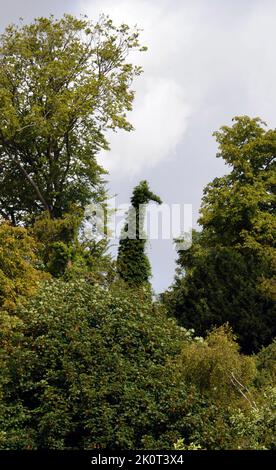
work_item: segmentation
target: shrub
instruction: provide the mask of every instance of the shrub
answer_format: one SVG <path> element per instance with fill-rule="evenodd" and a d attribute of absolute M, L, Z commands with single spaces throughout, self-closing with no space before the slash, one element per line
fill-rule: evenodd
<path fill-rule="evenodd" d="M 120 290 L 118 284 L 113 292 L 96 286 L 92 288 L 85 281 L 73 282 L 54 281 L 45 285 L 38 296 L 30 301 L 28 306 L 17 312 L 22 321 L 13 336 L 13 346 L 6 361 L 7 376 L 3 388 L 1 429 L 6 433 L 1 445 L 4 449 L 43 448 L 137 448 L 151 446 L 171 447 L 180 435 L 176 425 L 192 407 L 196 397 L 188 393 L 179 374 L 176 370 L 168 366 L 168 362 L 179 354 L 183 341 L 187 341 L 188 335 L 156 305 L 152 305 L 146 290 Z"/>

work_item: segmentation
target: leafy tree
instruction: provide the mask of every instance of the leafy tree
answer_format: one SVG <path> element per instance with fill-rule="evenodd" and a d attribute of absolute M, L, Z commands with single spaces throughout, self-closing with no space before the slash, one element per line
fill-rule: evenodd
<path fill-rule="evenodd" d="M 276 388 L 275 387 L 268 390 L 263 393 L 263 399 L 259 407 L 255 409 L 251 409 L 249 413 L 246 413 L 241 410 L 238 410 L 230 416 L 231 430 L 231 440 L 232 448 L 240 449 L 261 450 L 276 450 L 276 420 L 275 416 L 276 406 Z"/>
<path fill-rule="evenodd" d="M 14 330 L 9 349 L 5 356 L 5 379 L 2 389 L 0 421 L 3 437 L 0 445 L 2 449 L 47 448 L 136 448 L 156 446 L 170 447 L 180 436 L 177 425 L 192 409 L 197 399 L 194 393 L 187 390 L 180 374 L 170 364 L 180 352 L 184 341 L 191 341 L 189 333 L 178 327 L 173 319 L 166 317 L 164 311 L 151 303 L 149 295 L 141 290 L 121 289 L 108 290 L 79 281 L 67 282 L 56 280 L 45 285 L 38 295 L 30 301 L 29 305 L 17 312 L 22 323 Z M 185 429 L 180 425 L 181 433 Z"/>
<path fill-rule="evenodd" d="M 186 342 L 179 357 L 180 365 L 184 382 L 196 387 L 201 397 L 202 402 L 191 415 L 185 417 L 187 434 L 183 434 L 182 439 L 175 443 L 175 448 L 188 450 L 209 449 L 213 450 L 226 449 L 275 449 L 275 374 L 269 374 L 273 371 L 272 360 L 275 364 L 275 348 L 269 347 L 263 350 L 257 357 L 240 354 L 238 345 L 229 328 L 221 327 L 208 334 L 205 340 Z"/>
<path fill-rule="evenodd" d="M 69 209 L 71 210 L 58 219 L 52 219 L 47 212 L 38 217 L 29 231 L 37 242 L 38 254 L 41 261 L 41 269 L 56 277 L 63 277 L 63 279 L 84 278 L 91 283 L 97 282 L 101 284 L 109 285 L 115 278 L 115 263 L 108 251 L 109 246 L 107 237 L 103 237 L 100 231 L 95 229 L 94 233 L 89 230 L 89 237 L 86 237 L 83 232 L 84 221 L 83 212 L 79 207 L 74 206 Z"/>
<path fill-rule="evenodd" d="M 105 135 L 105 130 L 121 128 L 129 131 L 133 128 L 124 114 L 131 109 L 134 94 L 130 87 L 133 78 L 141 73 L 141 68 L 128 62 L 127 55 L 132 50 L 144 50 L 139 44 L 137 29 L 132 32 L 126 24 L 116 28 L 109 18 L 102 16 L 98 22 L 92 23 L 85 17 L 78 19 L 67 14 L 60 20 L 49 18 L 37 18 L 32 24 L 21 26 L 10 25 L 1 37 L 0 49 L 0 193 L 1 215 L 15 223 L 32 219 L 46 210 L 52 218 L 62 217 L 72 203 L 83 206 L 92 199 L 97 200 L 103 197 L 102 177 L 103 171 L 96 161 L 96 156 L 100 149 L 109 149 Z"/>
<path fill-rule="evenodd" d="M 2 221 L 0 224 L 0 310 L 13 311 L 18 302 L 34 294 L 40 280 L 45 276 L 38 270 L 37 247 L 34 239 L 30 237 L 25 229 L 21 227 L 14 227 Z"/>
<path fill-rule="evenodd" d="M 197 334 L 204 335 L 210 328 L 229 322 L 237 336 L 245 353 L 255 351 L 270 343 L 275 335 L 275 225 L 275 166 L 276 130 L 266 130 L 263 123 L 258 118 L 252 119 L 246 116 L 235 118 L 232 128 L 225 126 L 215 133 L 219 146 L 218 156 L 223 158 L 232 167 L 230 173 L 221 178 L 217 178 L 205 188 L 199 223 L 203 226 L 200 234 L 195 233 L 192 247 L 186 251 L 180 251 L 178 261 L 179 267 L 177 280 L 171 292 L 167 293 L 164 298 L 172 314 L 176 316 L 184 326 L 195 329 Z"/>
<path fill-rule="evenodd" d="M 275 438 L 276 423 L 275 422 L 275 409 L 276 405 L 275 396 L 275 387 L 266 392 L 258 392 L 260 397 L 263 396 L 257 408 L 252 408 L 246 409 L 242 407 L 230 408 L 221 407 L 216 404 L 207 402 L 205 407 L 201 407 L 200 412 L 191 417 L 192 427 L 192 431 L 189 438 L 183 438 L 175 443 L 177 450 L 275 450 L 276 443 Z"/>
<path fill-rule="evenodd" d="M 243 351 L 248 352 L 256 351 L 263 345 L 269 344 L 275 334 L 275 313 L 273 300 L 259 285 L 260 279 L 267 271 L 266 267 L 260 260 L 258 264 L 254 256 L 244 256 L 240 251 L 227 247 L 206 247 L 203 234 L 195 234 L 192 247 L 188 250 L 180 252 L 178 261 L 181 267 L 175 285 L 163 297 L 168 309 L 185 327 L 194 329 L 198 335 L 204 335 L 212 328 L 229 322 L 237 336 Z"/>
<path fill-rule="evenodd" d="M 209 236 L 214 243 L 221 245 L 251 248 L 263 252 L 273 245 L 274 240 L 273 233 L 273 227 L 275 223 L 275 160 L 276 130 L 265 130 L 265 124 L 259 118 L 251 119 L 246 116 L 233 118 L 234 123 L 232 127 L 224 126 L 214 134 L 219 145 L 219 150 L 217 157 L 223 158 L 227 164 L 231 166 L 231 173 L 221 178 L 217 178 L 205 188 L 200 220 L 201 225 L 207 230 Z"/>
<path fill-rule="evenodd" d="M 0 372 L 0 416 L 2 412 L 2 385 L 6 383 L 7 378 L 6 373 L 6 361 L 12 346 L 12 339 L 17 327 L 23 323 L 15 314 L 17 305 L 25 302 L 29 297 L 35 293 L 39 285 L 39 283 L 45 276 L 37 268 L 36 243 L 28 234 L 25 228 L 13 227 L 8 223 L 1 221 L 0 224 Z M 0 434 L 0 443 L 5 434 L 1 431 Z"/>
<path fill-rule="evenodd" d="M 252 383 L 256 375 L 256 365 L 253 357 L 240 355 L 239 347 L 230 329 L 225 327 L 221 327 L 214 330 L 208 334 L 205 340 L 188 343 L 184 345 L 182 352 L 179 358 L 183 375 L 187 381 L 191 382 L 197 386 L 201 395 L 205 395 L 210 403 L 216 403 L 221 406 L 232 404 L 241 399 L 243 388 L 249 387 Z M 251 404 L 251 398 L 247 398 L 250 404 Z"/>
<path fill-rule="evenodd" d="M 275 213 L 276 163 L 275 159 L 276 141 L 276 130 L 265 130 L 266 124 L 258 118 L 252 119 L 245 116 L 235 118 L 233 127 L 224 126 L 214 134 L 219 145 L 219 151 L 217 156 L 223 158 L 227 164 L 232 167 L 232 171 L 223 178 L 217 178 L 205 189 L 199 222 L 202 226 L 208 239 L 208 244 L 212 246 L 229 246 L 238 250 L 246 257 L 254 256 L 255 263 L 262 265 L 263 274 L 260 278 L 260 284 L 269 296 L 275 299 L 276 294 L 274 278 L 276 265 L 275 242 L 275 234 L 276 222 Z"/>
<path fill-rule="evenodd" d="M 135 187 L 131 199 L 131 207 L 128 214 L 126 224 L 122 232 L 118 253 L 117 266 L 119 276 L 128 284 L 132 286 L 138 286 L 144 283 L 147 283 L 151 275 L 151 269 L 149 259 L 145 253 L 146 239 L 142 231 L 143 231 L 145 212 L 145 206 L 151 201 L 157 202 L 158 204 L 162 203 L 161 199 L 156 195 L 150 191 L 147 181 L 141 181 L 138 186 Z"/>

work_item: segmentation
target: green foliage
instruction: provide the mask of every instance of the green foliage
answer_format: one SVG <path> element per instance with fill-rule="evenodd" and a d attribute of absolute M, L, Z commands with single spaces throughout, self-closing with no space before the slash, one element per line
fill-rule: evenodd
<path fill-rule="evenodd" d="M 273 347 L 268 348 L 255 357 L 241 355 L 230 329 L 220 328 L 210 333 L 206 339 L 192 337 L 191 332 L 178 327 L 172 319 L 168 318 L 160 305 L 152 303 L 150 294 L 146 288 L 127 289 L 118 283 L 108 290 L 96 285 L 92 287 L 84 280 L 67 282 L 56 280 L 47 283 L 29 303 L 17 311 L 17 321 L 5 326 L 0 335 L 1 354 L 0 399 L 0 449 L 51 449 L 135 448 L 158 449 L 175 447 L 186 450 L 209 449 L 275 449 L 274 431 L 275 421 L 275 384 L 272 373 L 265 374 L 264 368 L 271 370 Z"/>
<path fill-rule="evenodd" d="M 38 217 L 34 224 L 30 229 L 31 232 L 37 241 L 39 249 L 39 255 L 45 269 L 57 278 L 65 274 L 66 270 L 68 269 L 75 258 L 79 243 L 78 242 L 78 235 L 80 226 L 82 221 L 83 211 L 76 207 L 72 207 L 70 212 L 64 214 L 63 217 L 56 219 L 52 219 L 47 212 Z"/>
<path fill-rule="evenodd" d="M 146 290 L 107 290 L 96 286 L 92 288 L 85 281 L 65 282 L 56 280 L 44 286 L 39 295 L 31 301 L 27 307 L 19 311 L 18 315 L 23 322 L 14 332 L 6 361 L 5 371 L 6 377 L 2 392 L 1 428 L 5 434 L 0 447 L 7 449 L 16 448 L 81 448 L 90 449 L 96 447 L 123 448 L 136 448 L 157 445 L 168 447 L 180 437 L 176 424 L 192 407 L 196 397 L 188 394 L 179 373 L 167 365 L 180 353 L 183 342 L 188 340 L 187 334 L 178 327 L 172 319 L 168 319 L 160 308 L 152 304 Z"/>
<path fill-rule="evenodd" d="M 131 110 L 134 94 L 130 87 L 133 78 L 141 73 L 141 68 L 126 61 L 129 52 L 146 49 L 140 47 L 137 30 L 131 31 L 127 25 L 115 27 L 109 18 L 102 16 L 98 22 L 92 23 L 85 17 L 78 19 L 66 14 L 62 19 L 48 18 L 38 18 L 28 25 L 9 26 L 1 37 L 0 48 L 0 162 L 1 169 L 0 186 L 1 215 L 15 223 L 32 219 L 45 210 L 55 218 L 63 215 L 73 203 L 83 206 L 92 199 L 100 200 L 104 193 L 101 178 L 104 171 L 97 163 L 96 156 L 100 149 L 108 149 L 108 144 L 105 135 L 105 130 L 121 128 L 128 131 L 133 128 L 126 118 L 126 112 Z"/>
<path fill-rule="evenodd" d="M 275 169 L 276 131 L 266 131 L 260 119 L 251 119 L 245 116 L 236 118 L 232 127 L 223 126 L 215 135 L 219 144 L 219 155 L 232 167 L 231 172 L 222 178 L 217 178 L 205 188 L 199 223 L 204 227 L 200 234 L 195 234 L 193 245 L 189 250 L 179 252 L 179 265 L 178 276 L 172 290 L 165 295 L 164 299 L 171 313 L 187 328 L 194 328 L 197 334 L 204 335 L 211 328 L 229 322 L 238 338 L 244 352 L 256 351 L 271 342 L 275 335 L 275 183 Z"/>
<path fill-rule="evenodd" d="M 205 188 L 200 220 L 203 230 L 195 235 L 191 249 L 179 252 L 177 277 L 173 288 L 163 295 L 163 305 L 152 301 L 149 282 L 151 267 L 145 252 L 146 240 L 142 231 L 146 205 L 151 201 L 161 204 L 160 198 L 150 191 L 148 183 L 144 181 L 134 188 L 126 223 L 121 235 L 116 272 L 115 263 L 107 253 L 108 238 L 80 238 L 81 228 L 85 225 L 84 207 L 89 201 L 104 202 L 103 170 L 95 160 L 99 150 L 109 148 L 104 132 L 108 129 L 133 129 L 125 114 L 131 110 L 134 94 L 130 87 L 133 78 L 141 73 L 141 68 L 126 62 L 129 51 L 140 49 L 137 30 L 132 31 L 124 24 L 117 29 L 109 18 L 103 16 L 96 23 L 66 15 L 61 20 L 38 18 L 30 26 L 9 26 L 0 41 L 0 216 L 13 224 L 0 222 L 0 449 L 149 449 L 172 448 L 180 450 L 221 449 L 276 449 L 275 411 L 276 343 L 271 343 L 275 330 L 275 170 L 276 130 L 267 130 L 259 119 L 237 117 L 232 127 L 225 126 L 215 133 L 221 157 L 231 166 L 231 172 L 223 178 L 217 178 Z M 244 352 L 260 351 L 253 357 L 241 353 L 236 337 Z M 173 314 L 185 328 L 176 324 Z"/>
<path fill-rule="evenodd" d="M 3 408 L 3 391 L 2 386 L 8 382 L 6 371 L 6 362 L 12 347 L 14 335 L 17 328 L 21 326 L 22 322 L 16 315 L 16 306 L 27 301 L 28 298 L 35 293 L 40 283 L 46 277 L 36 268 L 37 262 L 37 247 L 34 239 L 30 237 L 25 228 L 16 228 L 2 221 L 0 224 L 0 372 L 0 416 L 2 416 Z M 0 446 L 3 439 L 5 439 L 5 432 L 1 428 L 0 437 Z"/>
<path fill-rule="evenodd" d="M 255 256 L 251 255 L 245 256 L 237 250 L 227 247 L 207 247 L 204 238 L 204 234 L 195 236 L 193 244 L 189 250 L 180 252 L 178 263 L 186 270 L 183 276 L 183 270 L 179 270 L 179 276 L 172 290 L 166 293 L 163 298 L 170 312 L 187 328 L 194 328 L 197 334 L 204 335 L 212 328 L 229 322 L 238 338 L 244 352 L 257 351 L 262 346 L 270 343 L 275 334 L 275 306 L 273 300 L 259 285 L 260 276 L 266 271 L 266 262 L 256 264 Z"/>
<path fill-rule="evenodd" d="M 98 284 L 107 287 L 115 282 L 116 274 L 116 262 L 108 252 L 109 246 L 107 239 L 104 238 L 99 240 L 91 240 L 80 243 L 73 262 L 69 269 L 65 274 L 64 279 L 76 279 L 83 278 L 91 284 Z"/>
<path fill-rule="evenodd" d="M 258 450 L 275 450 L 276 443 L 275 438 L 276 425 L 275 420 L 275 388 L 264 394 L 264 398 L 263 403 L 259 405 L 257 409 L 231 408 L 224 408 L 212 403 L 201 407 L 200 412 L 196 414 L 191 418 L 192 424 L 192 431 L 189 438 L 176 442 L 179 450 Z"/>
<path fill-rule="evenodd" d="M 241 449 L 260 450 L 276 450 L 276 387 L 264 391 L 262 403 L 257 409 L 251 409 L 249 413 L 246 413 L 240 410 L 237 411 L 230 416 L 230 421 L 232 429 L 232 444 L 233 448 Z"/>
<path fill-rule="evenodd" d="M 131 203 L 133 207 L 137 210 L 139 209 L 140 205 L 147 204 L 151 201 L 153 201 L 159 204 L 163 204 L 160 198 L 152 192 L 150 191 L 149 186 L 147 181 L 143 180 L 134 188 L 133 193 L 131 199 Z M 137 226 L 138 228 L 138 223 Z"/>
<path fill-rule="evenodd" d="M 178 439 L 176 443 L 174 443 L 174 449 L 177 450 L 201 450 L 201 446 L 197 444 L 193 443 L 187 444 L 185 444 L 184 439 Z"/>
<path fill-rule="evenodd" d="M 17 302 L 28 297 L 34 293 L 37 287 L 39 281 L 44 276 L 37 270 L 37 248 L 34 239 L 32 239 L 24 228 L 16 228 L 2 221 L 0 224 L 0 309 L 10 311 L 14 310 Z"/>
<path fill-rule="evenodd" d="M 122 232 L 119 246 L 117 262 L 117 268 L 119 276 L 130 286 L 137 286 L 148 283 L 151 273 L 151 268 L 149 260 L 145 253 L 146 241 L 143 231 L 145 212 L 145 206 L 151 201 L 157 202 L 158 204 L 162 203 L 161 199 L 156 195 L 150 191 L 147 181 L 142 181 L 134 188 L 131 200 L 132 205 L 127 216 L 127 222 Z"/>
<path fill-rule="evenodd" d="M 108 239 L 101 237 L 97 237 L 97 232 L 89 239 L 81 237 L 81 227 L 83 224 L 83 212 L 80 208 L 73 206 L 68 213 L 65 213 L 62 218 L 51 219 L 47 213 L 42 214 L 29 229 L 37 241 L 39 256 L 42 263 L 43 269 L 49 272 L 56 277 L 62 277 L 68 280 L 84 278 L 91 283 L 97 282 L 101 284 L 109 284 L 115 279 L 115 264 L 110 255 L 107 254 L 108 246 Z"/>
<path fill-rule="evenodd" d="M 231 331 L 225 328 L 221 327 L 208 334 L 206 340 L 202 341 L 187 343 L 180 356 L 181 365 L 181 369 L 186 381 L 195 385 L 199 390 L 201 395 L 207 397 L 209 402 L 213 402 L 221 405 L 225 404 L 234 403 L 236 398 L 240 400 L 241 396 L 239 382 L 245 387 L 249 386 L 252 382 L 256 374 L 256 369 L 254 359 L 240 354 L 238 344 L 235 342 Z"/>
<path fill-rule="evenodd" d="M 183 434 L 182 439 L 176 442 L 175 447 L 180 450 L 186 450 L 209 449 L 213 450 L 226 449 L 257 449 L 262 450 L 275 448 L 275 428 L 276 424 L 275 415 L 275 377 L 270 373 L 273 359 L 275 364 L 275 351 L 272 346 L 261 352 L 260 357 L 255 360 L 254 356 L 245 356 L 239 353 L 239 348 L 230 330 L 225 328 L 220 328 L 211 332 L 205 340 L 188 342 L 184 346 L 179 359 L 184 382 L 195 388 L 201 399 L 195 411 L 185 416 L 187 435 Z M 268 362 L 263 359 L 268 358 Z"/>
<path fill-rule="evenodd" d="M 223 158 L 232 168 L 231 173 L 222 178 L 217 178 L 205 188 L 201 214 L 199 221 L 203 228 L 209 244 L 213 246 L 230 246 L 247 256 L 254 256 L 257 268 L 260 261 L 267 263 L 267 269 L 263 275 L 271 285 L 271 296 L 276 294 L 274 281 L 276 257 L 275 252 L 275 230 L 276 226 L 275 209 L 275 198 L 276 176 L 275 168 L 276 130 L 265 130 L 265 124 L 259 118 L 251 119 L 246 116 L 233 118 L 235 122 L 232 127 L 224 126 L 214 134 L 219 145 L 219 151 L 217 156 Z"/>
<path fill-rule="evenodd" d="M 256 358 L 256 362 L 258 370 L 257 385 L 268 386 L 272 384 L 276 384 L 276 339 L 271 344 L 264 348 L 257 354 Z"/>

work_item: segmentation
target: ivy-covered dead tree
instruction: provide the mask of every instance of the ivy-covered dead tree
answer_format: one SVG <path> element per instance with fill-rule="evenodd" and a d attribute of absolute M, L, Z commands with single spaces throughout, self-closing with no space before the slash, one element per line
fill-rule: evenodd
<path fill-rule="evenodd" d="M 131 199 L 131 206 L 128 212 L 126 223 L 122 232 L 118 250 L 117 267 L 119 277 L 133 287 L 141 285 L 148 282 L 151 275 L 151 268 L 149 260 L 145 252 L 146 242 L 146 238 L 143 232 L 146 205 L 151 201 L 161 204 L 162 202 L 160 198 L 152 192 L 151 192 L 147 181 L 141 181 L 138 186 L 135 187 Z"/>

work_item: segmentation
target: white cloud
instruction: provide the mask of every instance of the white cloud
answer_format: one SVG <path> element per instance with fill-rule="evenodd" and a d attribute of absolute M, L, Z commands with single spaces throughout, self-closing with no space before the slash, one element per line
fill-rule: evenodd
<path fill-rule="evenodd" d="M 185 137 L 190 127 L 205 126 L 204 132 L 211 136 L 211 132 L 230 120 L 233 115 L 242 114 L 259 115 L 270 123 L 276 120 L 275 108 L 276 92 L 276 64 L 274 58 L 275 52 L 276 30 L 274 26 L 276 15 L 276 1 L 244 0 L 240 2 L 213 0 L 97 0 L 80 0 L 81 10 L 96 20 L 100 12 L 107 13 L 118 24 L 125 22 L 131 25 L 137 24 L 144 30 L 141 37 L 142 43 L 149 46 L 148 52 L 129 58 L 142 64 L 145 73 L 135 81 L 136 97 L 133 110 L 129 117 L 135 128 L 130 134 L 119 132 L 110 136 L 111 152 L 100 156 L 104 166 L 112 171 L 113 178 L 117 174 L 132 175 L 156 166 L 172 156 L 181 143 L 185 148 Z"/>
<path fill-rule="evenodd" d="M 182 90 L 176 82 L 172 80 L 163 78 L 155 79 L 149 77 L 144 82 L 143 89 L 138 92 L 133 113 L 130 118 L 135 128 L 134 132 L 126 133 L 121 131 L 117 134 L 111 134 L 109 139 L 111 147 L 111 151 L 107 154 L 101 155 L 101 161 L 109 170 L 116 171 L 116 168 L 120 173 L 133 175 L 139 172 L 142 168 L 153 167 L 163 159 L 169 157 L 174 154 L 175 148 L 178 142 L 180 142 L 186 129 L 188 113 L 188 107 Z"/>
<path fill-rule="evenodd" d="M 144 74 L 135 81 L 136 94 L 134 108 L 129 117 L 136 131 L 130 133 L 120 132 L 109 136 L 111 151 L 100 156 L 105 167 L 115 173 L 133 175 L 146 168 L 152 167 L 173 155 L 176 146 L 181 142 L 186 130 L 191 106 L 185 94 L 181 82 L 181 73 L 177 75 L 175 64 L 181 52 L 179 45 L 186 41 L 190 34 L 191 28 L 187 26 L 186 31 L 181 28 L 182 20 L 177 10 L 168 9 L 168 1 L 129 1 L 119 0 L 115 2 L 107 0 L 99 2 L 84 0 L 82 4 L 82 11 L 87 13 L 91 18 L 97 18 L 100 12 L 106 13 L 118 24 L 125 22 L 133 27 L 136 23 L 143 30 L 140 41 L 150 49 L 145 53 L 137 55 L 130 59 L 141 64 L 144 69 Z M 182 66 L 180 62 L 180 71 Z"/>

